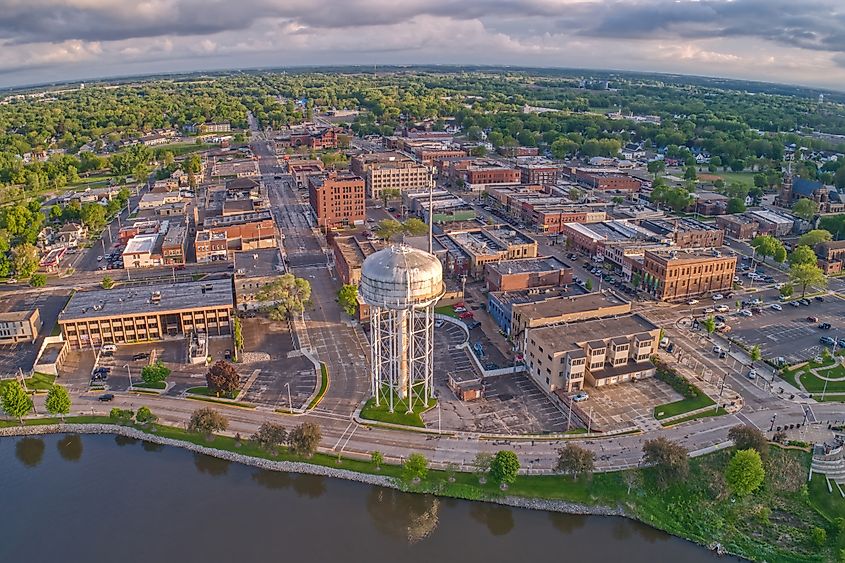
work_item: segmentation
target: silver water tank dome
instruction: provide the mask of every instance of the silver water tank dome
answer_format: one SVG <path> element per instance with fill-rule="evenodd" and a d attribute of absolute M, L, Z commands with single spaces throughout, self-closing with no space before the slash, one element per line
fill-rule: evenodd
<path fill-rule="evenodd" d="M 369 256 L 363 262 L 359 287 L 359 292 L 364 302 L 371 306 L 392 309 L 403 309 L 425 307 L 433 303 L 443 295 L 444 291 L 442 265 L 434 255 L 405 245 L 393 245 Z"/>

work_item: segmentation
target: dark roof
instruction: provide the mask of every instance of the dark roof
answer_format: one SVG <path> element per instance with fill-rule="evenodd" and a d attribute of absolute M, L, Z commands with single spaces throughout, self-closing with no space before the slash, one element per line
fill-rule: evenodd
<path fill-rule="evenodd" d="M 812 196 L 814 192 L 823 187 L 823 183 L 802 178 L 796 178 L 793 182 L 793 192 L 805 196 Z"/>

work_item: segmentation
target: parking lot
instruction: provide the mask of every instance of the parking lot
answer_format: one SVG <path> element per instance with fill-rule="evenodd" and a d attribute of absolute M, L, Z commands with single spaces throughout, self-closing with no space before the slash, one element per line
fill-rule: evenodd
<path fill-rule="evenodd" d="M 589 394 L 589 399 L 576 405 L 585 419 L 590 419 L 591 430 L 606 432 L 636 426 L 645 431 L 657 429 L 661 427 L 652 414 L 655 406 L 684 399 L 683 397 L 669 386 L 655 378 L 650 378 L 601 388 L 588 387 L 584 390 Z"/>
<path fill-rule="evenodd" d="M 0 344 L 0 375 L 14 375 L 19 369 L 27 373 L 31 370 L 35 362 L 38 350 L 44 337 L 50 335 L 59 313 L 67 301 L 67 295 L 62 293 L 41 293 L 39 294 L 25 294 L 20 296 L 8 295 L 0 299 L 0 312 L 30 310 L 37 307 L 43 324 L 36 342 L 28 343 Z"/>
<path fill-rule="evenodd" d="M 540 433 L 566 430 L 566 418 L 541 390 L 523 374 L 507 375 L 484 379 L 484 397 L 475 401 L 465 402 L 458 400 L 447 384 L 449 372 L 473 370 L 474 367 L 465 350 L 455 348 L 466 339 L 464 331 L 448 322 L 435 329 L 435 388 L 441 408 L 430 410 L 422 416 L 428 427 L 438 427 L 438 415 L 443 429 L 473 431 L 492 433 Z"/>
<path fill-rule="evenodd" d="M 787 363 L 796 363 L 819 355 L 823 346 L 818 341 L 823 335 L 837 339 L 845 337 L 845 301 L 832 295 L 824 296 L 824 302 L 810 299 L 810 305 L 794 306 L 782 304 L 782 311 L 777 311 L 771 308 L 772 303 L 778 302 L 774 292 L 767 292 L 762 297 L 764 301 L 761 312 L 755 313 L 750 317 L 742 317 L 735 313 L 730 315 L 728 323 L 732 328 L 730 336 L 748 346 L 759 346 L 765 358 L 783 357 Z M 828 330 L 818 329 L 819 323 L 830 323 L 832 328 Z M 807 321 L 808 317 L 818 318 L 817 322 Z"/>

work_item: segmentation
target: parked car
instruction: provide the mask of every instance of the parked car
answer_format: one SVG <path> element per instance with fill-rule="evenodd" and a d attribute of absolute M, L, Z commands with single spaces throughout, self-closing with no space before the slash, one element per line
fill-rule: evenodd
<path fill-rule="evenodd" d="M 92 373 L 92 374 L 96 375 L 97 374 L 106 374 L 106 375 L 111 373 L 111 367 L 105 366 L 101 366 L 96 368 L 95 368 Z"/>
<path fill-rule="evenodd" d="M 723 350 L 719 353 L 719 358 L 721 359 L 725 359 L 727 356 L 727 352 Z"/>
<path fill-rule="evenodd" d="M 435 326 L 435 328 L 439 328 L 443 326 L 445 323 L 446 322 L 442 319 L 437 319 L 434 324 Z"/>
<path fill-rule="evenodd" d="M 811 303 L 809 299 L 803 298 L 799 300 L 799 303 L 802 305 L 809 306 Z"/>
<path fill-rule="evenodd" d="M 589 397 L 588 393 L 581 391 L 572 396 L 572 400 L 575 402 L 580 402 L 585 401 L 590 398 Z"/>
<path fill-rule="evenodd" d="M 101 402 L 109 402 L 113 400 L 114 399 L 114 395 L 110 393 L 105 393 L 107 394 L 100 395 L 97 399 Z"/>
<path fill-rule="evenodd" d="M 797 301 L 793 301 L 789 303 L 790 306 L 795 307 L 800 307 L 800 303 Z"/>
<path fill-rule="evenodd" d="M 147 359 L 151 356 L 150 355 L 149 353 L 144 352 L 142 353 L 137 353 L 132 356 L 132 360 L 135 361 L 139 361 Z"/>
<path fill-rule="evenodd" d="M 815 296 L 814 299 L 819 302 L 824 302 L 824 298 L 821 296 Z"/>
<path fill-rule="evenodd" d="M 776 311 L 782 311 L 782 307 L 780 304 L 776 303 L 775 303 L 771 305 L 770 308 Z"/>
<path fill-rule="evenodd" d="M 752 380 L 756 379 L 758 375 L 755 369 L 751 369 L 747 374 L 748 379 Z"/>
<path fill-rule="evenodd" d="M 743 309 L 739 311 L 739 315 L 745 317 L 752 317 L 753 315 L 752 311 L 748 309 Z"/>
<path fill-rule="evenodd" d="M 713 353 L 719 354 L 722 352 L 722 348 L 718 345 L 715 345 L 713 348 Z"/>
<path fill-rule="evenodd" d="M 819 340 L 820 344 L 827 346 L 832 346 L 834 345 L 836 341 L 832 338 L 828 336 L 821 336 Z"/>
<path fill-rule="evenodd" d="M 822 330 L 830 330 L 832 327 L 830 323 L 825 322 L 818 325 L 818 328 Z"/>
<path fill-rule="evenodd" d="M 456 306 L 455 305 L 454 310 L 456 313 L 464 313 L 468 310 L 465 307 L 461 306 Z"/>
<path fill-rule="evenodd" d="M 110 352 L 112 353 L 117 351 L 117 346 L 114 344 L 104 344 L 101 349 L 102 352 Z"/>
<path fill-rule="evenodd" d="M 818 317 L 813 316 L 809 316 L 805 319 L 809 322 L 815 323 L 819 322 L 819 321 Z"/>
<path fill-rule="evenodd" d="M 459 318 L 463 320 L 475 318 L 471 311 L 466 311 L 463 313 L 459 314 Z"/>
<path fill-rule="evenodd" d="M 699 300 L 695 299 L 691 299 L 686 303 L 689 305 L 695 305 L 699 303 Z"/>
<path fill-rule="evenodd" d="M 704 309 L 704 314 L 710 314 L 715 313 L 715 308 L 709 307 Z"/>
<path fill-rule="evenodd" d="M 712 299 L 715 301 L 724 299 L 724 297 L 721 293 L 717 293 L 712 296 Z"/>

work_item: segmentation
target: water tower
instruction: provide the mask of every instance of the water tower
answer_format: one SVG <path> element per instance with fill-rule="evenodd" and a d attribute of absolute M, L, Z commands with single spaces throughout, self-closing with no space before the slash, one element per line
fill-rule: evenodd
<path fill-rule="evenodd" d="M 441 263 L 434 255 L 405 245 L 394 245 L 368 256 L 362 264 L 359 294 L 370 309 L 371 335 L 371 383 L 376 405 L 386 402 L 393 413 L 396 399 L 403 400 L 409 413 L 417 406 L 427 406 L 432 395 L 433 366 L 434 306 L 444 293 Z"/>

